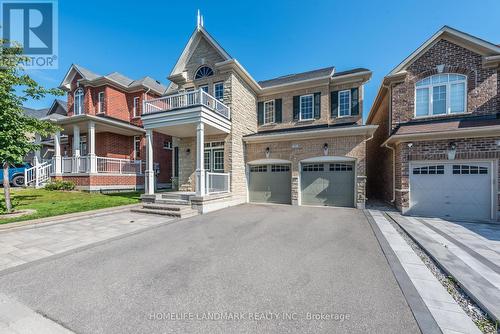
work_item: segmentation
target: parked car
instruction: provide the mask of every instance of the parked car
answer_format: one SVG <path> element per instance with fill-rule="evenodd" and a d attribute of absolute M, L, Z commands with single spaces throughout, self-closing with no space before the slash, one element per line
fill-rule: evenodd
<path fill-rule="evenodd" d="M 24 171 L 32 166 L 28 163 L 24 163 L 22 164 L 18 164 L 9 168 L 9 181 L 11 185 L 15 187 L 19 187 L 23 186 L 25 181 L 24 178 Z M 0 169 L 0 181 L 0 185 L 2 181 L 3 183 L 3 169 Z"/>

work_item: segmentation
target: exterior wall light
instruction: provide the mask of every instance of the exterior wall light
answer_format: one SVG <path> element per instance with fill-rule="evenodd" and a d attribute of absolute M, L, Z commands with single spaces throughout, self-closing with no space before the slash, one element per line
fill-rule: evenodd
<path fill-rule="evenodd" d="M 323 153 L 325 156 L 328 155 L 328 145 L 326 142 L 323 146 Z"/>
<path fill-rule="evenodd" d="M 186 150 L 186 154 L 189 155 L 191 151 L 190 148 L 187 148 Z"/>
<path fill-rule="evenodd" d="M 265 154 L 266 158 L 269 158 L 270 153 L 270 149 L 268 146 L 265 150 Z"/>
<path fill-rule="evenodd" d="M 447 150 L 447 154 L 448 160 L 454 160 L 456 156 L 456 144 L 454 143 L 450 143 L 448 148 Z"/>

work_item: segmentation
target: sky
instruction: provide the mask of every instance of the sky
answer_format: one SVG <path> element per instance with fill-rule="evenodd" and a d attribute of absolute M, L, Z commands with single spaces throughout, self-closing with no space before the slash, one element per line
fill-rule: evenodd
<path fill-rule="evenodd" d="M 197 9 L 202 12 L 206 29 L 232 57 L 237 59 L 257 81 L 334 65 L 338 71 L 361 67 L 369 68 L 374 73 L 365 90 L 364 118 L 366 118 L 384 76 L 445 24 L 496 44 L 500 44 L 500 0 L 452 1 L 442 0 L 326 1 L 227 1 L 223 0 L 211 1 L 152 1 L 58 0 L 59 29 L 59 68 L 55 70 L 30 70 L 31 77 L 46 87 L 57 87 L 73 62 L 102 75 L 117 71 L 135 80 L 147 75 L 167 84 L 168 76 L 195 27 Z M 53 96 L 37 101 L 27 101 L 26 106 L 36 108 L 50 107 Z"/>

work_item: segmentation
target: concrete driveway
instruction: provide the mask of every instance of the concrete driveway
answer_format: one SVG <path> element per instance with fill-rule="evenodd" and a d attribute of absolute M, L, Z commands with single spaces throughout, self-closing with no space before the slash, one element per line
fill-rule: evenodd
<path fill-rule="evenodd" d="M 0 292 L 57 322 L 77 333 L 373 333 L 419 333 L 418 327 L 372 231 L 362 211 L 352 209 L 299 207 L 271 205 L 241 205 L 151 229 L 138 234 L 48 261 L 36 263 L 20 271 L 0 276 Z"/>

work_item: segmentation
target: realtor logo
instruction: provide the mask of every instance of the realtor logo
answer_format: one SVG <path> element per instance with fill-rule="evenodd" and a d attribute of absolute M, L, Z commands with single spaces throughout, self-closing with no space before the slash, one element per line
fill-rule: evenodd
<path fill-rule="evenodd" d="M 2 35 L 2 39 L 7 43 L 7 47 L 13 46 L 15 42 L 23 47 L 23 54 L 30 59 L 24 63 L 26 68 L 39 69 L 53 69 L 57 68 L 57 53 L 58 49 L 57 38 L 57 1 L 53 0 L 32 0 L 30 1 L 10 0 L 1 1 Z"/>

